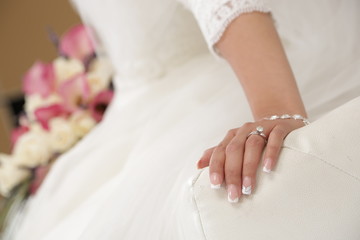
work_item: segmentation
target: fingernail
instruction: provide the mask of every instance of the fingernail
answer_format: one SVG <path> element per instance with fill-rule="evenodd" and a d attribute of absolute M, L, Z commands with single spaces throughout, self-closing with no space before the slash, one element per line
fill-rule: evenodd
<path fill-rule="evenodd" d="M 250 195 L 252 191 L 251 180 L 251 178 L 249 177 L 245 177 L 243 180 L 242 193 L 246 195 Z"/>
<path fill-rule="evenodd" d="M 266 158 L 264 161 L 263 172 L 270 173 L 271 171 L 272 160 L 270 158 Z"/>
<path fill-rule="evenodd" d="M 220 176 L 218 173 L 212 173 L 210 176 L 211 188 L 214 189 L 220 189 L 221 185 L 221 181 Z"/>
<path fill-rule="evenodd" d="M 237 188 L 234 184 L 230 184 L 230 186 L 229 184 L 227 188 L 228 194 L 228 201 L 231 203 L 237 203 L 239 200 L 239 194 Z"/>

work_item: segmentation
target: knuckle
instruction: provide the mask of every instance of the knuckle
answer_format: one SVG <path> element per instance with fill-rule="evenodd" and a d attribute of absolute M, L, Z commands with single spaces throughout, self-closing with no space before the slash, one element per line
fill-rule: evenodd
<path fill-rule="evenodd" d="M 215 168 L 222 166 L 224 161 L 225 160 L 221 157 L 217 156 L 213 157 L 210 160 L 210 166 L 213 167 L 217 167 Z"/>
<path fill-rule="evenodd" d="M 213 146 L 212 148 L 207 149 L 204 151 L 204 155 L 207 155 L 213 152 L 214 150 Z"/>
<path fill-rule="evenodd" d="M 261 138 L 263 137 L 252 136 L 251 137 L 250 136 L 246 142 L 246 147 L 262 147 L 264 144 L 264 139 Z"/>
<path fill-rule="evenodd" d="M 286 131 L 282 128 L 278 127 L 273 130 L 273 134 L 278 137 L 282 137 L 286 135 Z"/>
<path fill-rule="evenodd" d="M 266 149 L 267 147 L 267 152 L 271 154 L 272 154 L 278 151 L 279 147 L 279 146 L 272 144 L 271 145 L 267 145 Z"/>
<path fill-rule="evenodd" d="M 221 173 L 223 170 L 223 164 L 222 166 L 221 161 L 215 160 L 217 161 L 211 161 L 209 165 L 209 170 L 210 172 L 214 172 Z"/>
<path fill-rule="evenodd" d="M 251 128 L 253 125 L 253 123 L 251 122 L 246 122 L 241 126 L 244 128 Z"/>
<path fill-rule="evenodd" d="M 218 151 L 224 151 L 226 147 L 227 146 L 223 143 L 225 142 L 221 142 L 216 146 L 215 150 Z"/>
<path fill-rule="evenodd" d="M 226 169 L 225 172 L 227 179 L 240 179 L 240 175 L 241 175 L 239 170 L 232 168 L 228 168 L 230 169 Z"/>
<path fill-rule="evenodd" d="M 227 135 L 232 136 L 234 136 L 236 134 L 237 130 L 238 129 L 230 129 L 229 131 L 228 129 Z"/>
<path fill-rule="evenodd" d="M 220 172 L 221 168 L 219 162 L 217 161 L 213 161 L 215 162 L 212 162 L 209 164 L 210 172 Z"/>
<path fill-rule="evenodd" d="M 230 154 L 234 152 L 239 150 L 241 146 L 240 144 L 235 142 L 231 142 L 231 143 L 227 145 L 226 150 L 225 149 L 226 154 Z"/>
<path fill-rule="evenodd" d="M 243 166 L 244 170 L 242 171 L 251 172 L 252 172 L 252 170 L 256 169 L 257 165 L 257 161 L 253 160 L 249 160 L 251 161 L 245 161 L 243 164 Z"/>

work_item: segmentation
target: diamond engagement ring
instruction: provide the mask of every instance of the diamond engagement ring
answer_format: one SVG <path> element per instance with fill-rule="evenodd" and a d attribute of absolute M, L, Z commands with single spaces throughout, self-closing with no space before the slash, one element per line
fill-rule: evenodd
<path fill-rule="evenodd" d="M 257 126 L 255 131 L 253 131 L 248 134 L 247 138 L 252 135 L 258 135 L 262 137 L 262 139 L 263 137 L 266 143 L 267 141 L 267 136 L 263 133 L 264 129 L 262 126 Z"/>

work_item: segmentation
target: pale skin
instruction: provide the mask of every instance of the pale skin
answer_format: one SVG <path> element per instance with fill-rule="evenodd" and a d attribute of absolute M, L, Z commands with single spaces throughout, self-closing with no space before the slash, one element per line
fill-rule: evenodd
<path fill-rule="evenodd" d="M 199 169 L 209 166 L 210 182 L 215 189 L 225 182 L 228 193 L 229 202 L 237 202 L 241 196 L 243 187 L 254 190 L 256 183 L 256 171 L 261 165 L 268 172 L 274 168 L 278 158 L 284 138 L 292 131 L 305 125 L 301 120 L 287 119 L 281 120 L 263 120 L 264 117 L 286 114 L 299 114 L 306 117 L 306 112 L 297 87 L 295 79 L 270 14 L 255 12 L 241 15 L 231 23 L 216 46 L 221 55 L 229 63 L 239 80 L 245 92 L 254 117 L 254 122 L 249 122 L 238 128 L 229 130 L 225 137 L 218 145 L 207 150 L 197 164 Z M 249 133 L 255 130 L 257 126 L 262 126 L 268 141 L 266 144 L 264 138 L 258 135 L 252 135 L 248 137 Z M 242 194 L 250 194 L 251 191 L 246 191 Z"/>

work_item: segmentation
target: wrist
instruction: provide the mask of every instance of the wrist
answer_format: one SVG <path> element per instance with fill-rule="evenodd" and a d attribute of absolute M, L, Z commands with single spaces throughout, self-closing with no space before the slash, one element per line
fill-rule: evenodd
<path fill-rule="evenodd" d="M 300 115 L 305 118 L 307 118 L 307 114 L 304 106 L 301 100 L 300 96 L 295 96 L 292 98 L 286 99 L 282 99 L 282 101 L 274 101 L 273 99 L 267 102 L 266 103 L 264 99 L 261 103 L 257 102 L 256 104 L 251 104 L 251 108 L 253 111 L 253 115 L 255 120 L 261 120 L 265 118 L 269 118 L 274 115 L 281 116 L 286 114 L 291 116 L 296 115 Z"/>
<path fill-rule="evenodd" d="M 287 113 L 280 115 L 273 115 L 266 117 L 265 117 L 260 120 L 270 120 L 270 121 L 282 119 L 284 120 L 286 119 L 293 120 L 302 121 L 304 125 L 309 125 L 310 123 L 308 119 L 302 115 L 298 114 L 285 114 Z"/>

